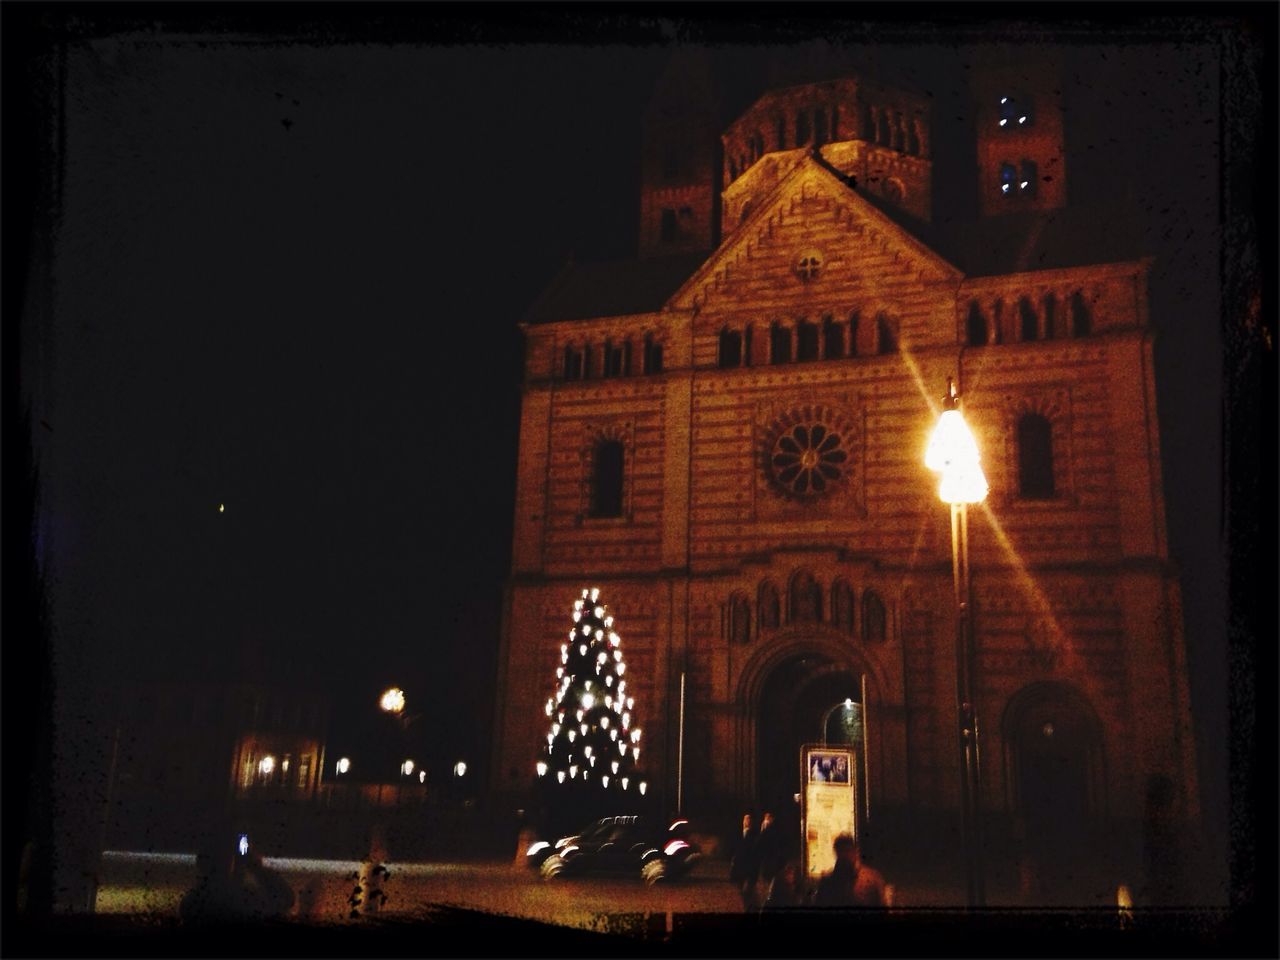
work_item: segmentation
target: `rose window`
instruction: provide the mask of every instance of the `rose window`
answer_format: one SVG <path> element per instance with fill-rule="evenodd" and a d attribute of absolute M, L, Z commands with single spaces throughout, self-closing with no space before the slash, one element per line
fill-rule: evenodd
<path fill-rule="evenodd" d="M 828 425 L 818 422 L 805 422 L 788 426 L 777 434 L 769 454 L 769 464 L 774 482 L 786 493 L 801 497 L 809 497 L 821 494 L 845 476 L 848 469 L 849 456 L 843 436 Z"/>

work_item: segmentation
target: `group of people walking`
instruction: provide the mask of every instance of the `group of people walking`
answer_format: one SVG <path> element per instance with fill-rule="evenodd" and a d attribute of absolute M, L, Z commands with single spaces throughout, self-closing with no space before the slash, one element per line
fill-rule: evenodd
<path fill-rule="evenodd" d="M 885 881 L 881 874 L 862 860 L 860 846 L 851 834 L 841 834 L 834 841 L 835 865 L 811 891 L 801 878 L 799 866 L 793 850 L 771 812 L 763 812 L 758 825 L 751 813 L 743 814 L 741 833 L 734 847 L 730 868 L 730 879 L 739 888 L 745 912 L 773 911 L 801 906 L 836 907 L 883 907 L 887 905 Z"/>

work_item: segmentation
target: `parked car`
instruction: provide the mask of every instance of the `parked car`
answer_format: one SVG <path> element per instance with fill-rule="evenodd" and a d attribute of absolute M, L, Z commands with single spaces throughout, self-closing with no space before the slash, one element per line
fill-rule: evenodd
<path fill-rule="evenodd" d="M 637 815 L 621 815 L 601 818 L 577 833 L 557 839 L 554 843 L 539 841 L 529 847 L 525 855 L 529 866 L 547 880 L 562 876 L 590 875 L 637 876 L 649 885 L 686 874 L 701 855 L 700 847 L 690 838 L 688 820 L 678 819 L 668 825 Z"/>

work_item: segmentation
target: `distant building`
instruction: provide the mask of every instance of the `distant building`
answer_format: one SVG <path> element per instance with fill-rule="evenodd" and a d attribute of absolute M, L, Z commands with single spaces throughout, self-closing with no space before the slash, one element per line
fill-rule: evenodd
<path fill-rule="evenodd" d="M 113 740 L 109 795 L 110 812 L 104 835 L 105 846 L 128 845 L 166 849 L 187 849 L 194 838 L 251 805 L 266 802 L 292 805 L 313 802 L 319 789 L 329 715 L 329 702 L 312 691 L 275 688 L 258 684 L 154 683 L 141 686 L 120 709 Z"/>
<path fill-rule="evenodd" d="M 799 789 L 799 745 L 843 738 L 857 748 L 860 817 L 890 844 L 954 829 L 958 798 L 953 592 L 948 514 L 922 456 L 949 378 L 955 378 L 992 489 L 984 507 L 969 513 L 984 804 L 994 844 L 1052 836 L 1058 843 L 1116 844 L 1133 858 L 1151 783 L 1174 782 L 1178 815 L 1195 819 L 1197 792 L 1178 581 L 1168 558 L 1144 250 L 1115 210 L 1100 218 L 1091 184 L 1073 182 L 1062 109 L 1064 73 L 1045 57 L 954 72 L 968 108 L 957 124 L 924 90 L 850 73 L 765 92 L 722 131 L 717 162 L 699 132 L 708 114 L 690 101 L 665 115 L 663 91 L 704 89 L 665 78 L 645 123 L 639 261 L 569 266 L 528 313 L 513 552 L 494 750 L 495 786 L 514 795 L 529 787 L 567 618 L 582 587 L 600 587 L 621 635 L 652 780 L 668 804 L 711 818 L 758 804 L 788 804 Z M 822 726 L 846 698 L 856 705 L 848 724 Z"/>

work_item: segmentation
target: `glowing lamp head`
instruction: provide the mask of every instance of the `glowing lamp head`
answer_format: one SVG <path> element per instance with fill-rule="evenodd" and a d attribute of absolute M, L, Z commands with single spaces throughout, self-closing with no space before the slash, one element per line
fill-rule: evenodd
<path fill-rule="evenodd" d="M 975 463 L 969 469 L 945 471 L 942 475 L 938 490 L 939 500 L 949 504 L 974 504 L 982 502 L 989 492 L 989 485 L 980 467 Z"/>
<path fill-rule="evenodd" d="M 539 777 L 545 776 L 547 769 L 547 765 L 544 761 L 539 761 L 536 765 L 536 770 Z"/>
<path fill-rule="evenodd" d="M 406 759 L 401 766 L 402 773 L 406 776 L 411 776 L 415 768 L 414 762 L 410 759 Z"/>
<path fill-rule="evenodd" d="M 336 762 L 336 772 L 339 774 L 345 774 L 349 772 L 351 764 L 350 758 L 342 757 Z"/>
<path fill-rule="evenodd" d="M 275 765 L 275 760 L 273 756 L 267 755 L 262 758 L 258 766 L 260 772 L 264 775 L 270 775 L 274 769 Z"/>
<path fill-rule="evenodd" d="M 385 691 L 382 695 L 379 702 L 380 708 L 385 712 L 398 714 L 403 711 L 405 704 L 405 696 L 403 691 L 399 688 L 393 687 Z"/>
<path fill-rule="evenodd" d="M 960 411 L 953 381 L 948 380 L 948 392 L 943 401 L 944 409 L 930 437 L 925 453 L 925 464 L 927 468 L 940 474 L 939 496 L 942 501 L 953 504 L 982 502 L 989 488 L 980 466 L 980 456 L 976 441 Z"/>

